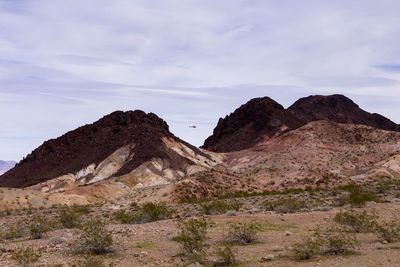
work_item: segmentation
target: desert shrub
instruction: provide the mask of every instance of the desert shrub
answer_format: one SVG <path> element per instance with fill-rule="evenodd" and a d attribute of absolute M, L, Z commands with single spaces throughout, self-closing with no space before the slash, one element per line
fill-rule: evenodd
<path fill-rule="evenodd" d="M 218 248 L 216 252 L 218 259 L 214 266 L 229 266 L 237 263 L 237 260 L 234 252 L 231 246 L 226 246 L 223 248 Z"/>
<path fill-rule="evenodd" d="M 44 234 L 50 230 L 51 230 L 51 227 L 48 225 L 52 224 L 44 217 L 40 215 L 36 215 L 32 217 L 31 218 L 27 225 L 28 229 L 32 239 L 38 239 L 42 238 Z"/>
<path fill-rule="evenodd" d="M 26 233 L 26 228 L 24 222 L 20 222 L 22 221 L 11 224 L 10 224 L 7 229 L 6 229 L 0 233 L 0 238 L 3 239 L 11 239 L 23 237 Z"/>
<path fill-rule="evenodd" d="M 367 202 L 372 201 L 379 201 L 379 199 L 375 193 L 373 192 L 351 192 L 349 198 L 349 203 L 353 206 L 359 207 L 364 206 Z"/>
<path fill-rule="evenodd" d="M 311 237 L 306 237 L 303 242 L 295 244 L 292 251 L 293 255 L 294 258 L 298 260 L 306 260 L 311 258 L 316 255 L 320 252 L 321 246 L 320 240 L 318 240 L 313 236 Z"/>
<path fill-rule="evenodd" d="M 58 213 L 60 224 L 65 228 L 73 228 L 79 225 L 79 214 L 76 210 L 76 209 L 66 206 L 62 208 L 61 208 Z"/>
<path fill-rule="evenodd" d="M 109 251 L 113 241 L 111 234 L 106 228 L 106 224 L 99 218 L 90 220 L 80 226 L 82 233 L 80 237 L 81 243 L 79 249 L 84 252 L 92 253 L 97 254 L 103 254 Z"/>
<path fill-rule="evenodd" d="M 260 230 L 260 226 L 256 223 L 255 222 L 252 222 L 248 223 L 234 223 L 230 224 L 228 231 L 227 237 L 227 241 L 230 243 L 237 244 L 249 244 L 255 242 L 257 238 L 257 234 Z"/>
<path fill-rule="evenodd" d="M 320 239 L 323 246 L 324 252 L 327 254 L 334 254 L 336 255 L 349 253 L 351 250 L 356 248 L 358 243 L 356 237 L 345 232 L 340 229 L 331 228 L 325 231 L 316 233 L 317 238 Z"/>
<path fill-rule="evenodd" d="M 120 210 L 113 213 L 113 218 L 117 221 L 123 224 L 131 224 L 138 223 L 139 221 L 137 214 L 131 212 L 127 212 L 123 210 Z"/>
<path fill-rule="evenodd" d="M 201 206 L 203 213 L 209 215 L 213 215 L 222 214 L 229 210 L 231 210 L 230 209 L 229 205 L 225 202 L 220 200 L 218 201 L 213 201 L 206 203 L 202 203 Z"/>
<path fill-rule="evenodd" d="M 400 237 L 399 233 L 400 229 L 400 226 L 398 222 L 394 220 L 390 222 L 386 222 L 382 224 L 377 225 L 376 230 L 379 237 L 388 242 L 393 242 L 398 241 Z"/>
<path fill-rule="evenodd" d="M 364 206 L 367 202 L 372 201 L 379 201 L 379 197 L 377 196 L 375 192 L 369 191 L 365 191 L 360 185 L 352 184 L 351 184 L 344 186 L 338 188 L 340 189 L 348 192 L 349 194 L 338 199 L 337 204 L 338 206 L 342 206 L 346 204 L 350 204 L 355 207 L 360 207 Z"/>
<path fill-rule="evenodd" d="M 354 210 L 349 210 L 351 211 L 341 211 L 336 214 L 334 218 L 335 222 L 343 225 L 349 228 L 353 231 L 359 233 L 365 233 L 372 232 L 375 230 L 377 222 L 376 221 L 377 216 L 368 214 L 366 211 L 358 212 Z"/>
<path fill-rule="evenodd" d="M 203 213 L 208 215 L 212 215 L 223 214 L 230 210 L 233 210 L 238 211 L 243 205 L 240 201 L 236 200 L 227 201 L 217 200 L 218 201 L 213 201 L 206 203 L 202 203 L 201 206 Z"/>
<path fill-rule="evenodd" d="M 79 205 L 75 204 L 71 206 L 71 208 L 75 213 L 82 214 L 89 214 L 91 211 L 91 206 L 89 205 Z"/>
<path fill-rule="evenodd" d="M 106 265 L 104 263 L 103 259 L 97 256 L 97 257 L 90 255 L 86 255 L 81 259 L 75 260 L 72 265 L 72 267 L 106 267 Z"/>
<path fill-rule="evenodd" d="M 32 247 L 28 247 L 24 248 L 19 248 L 15 250 L 11 251 L 11 258 L 17 262 L 22 266 L 26 267 L 33 266 L 34 263 L 37 262 L 42 255 L 42 251 L 40 250 L 36 250 Z"/>
<path fill-rule="evenodd" d="M 198 218 L 193 218 L 186 220 L 179 219 L 177 221 L 179 232 L 178 236 L 174 237 L 173 240 L 180 243 L 185 253 L 191 261 L 197 261 L 202 262 L 205 258 L 206 254 L 205 248 L 206 246 L 205 241 L 207 238 L 207 230 L 211 222 L 204 217 Z"/>
<path fill-rule="evenodd" d="M 306 202 L 302 200 L 298 200 L 293 198 L 286 198 L 284 199 L 280 199 L 273 201 L 265 201 L 263 204 L 266 209 L 271 211 L 275 211 L 279 213 L 293 213 L 307 207 Z"/>
<path fill-rule="evenodd" d="M 331 228 L 322 231 L 318 229 L 314 230 L 312 236 L 305 237 L 303 242 L 295 244 L 293 250 L 292 250 L 294 258 L 300 260 L 304 260 L 309 259 L 315 255 L 320 254 L 330 254 L 339 255 L 348 254 L 353 249 L 357 248 L 358 244 L 356 237 L 345 232 L 338 228 Z"/>
<path fill-rule="evenodd" d="M 167 219 L 171 217 L 171 213 L 165 204 L 161 203 L 156 204 L 158 203 L 147 202 L 149 203 L 144 203 L 141 208 L 142 216 L 142 221 L 145 222 L 150 222 Z"/>
<path fill-rule="evenodd" d="M 121 210 L 114 213 L 113 215 L 114 219 L 121 223 L 128 224 L 144 223 L 167 219 L 171 217 L 171 212 L 164 203 L 154 203 L 148 202 L 139 207 L 134 211 L 125 211 Z"/>

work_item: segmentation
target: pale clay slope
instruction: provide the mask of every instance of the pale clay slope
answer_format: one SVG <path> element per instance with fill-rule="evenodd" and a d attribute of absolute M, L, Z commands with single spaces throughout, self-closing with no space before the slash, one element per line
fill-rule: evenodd
<path fill-rule="evenodd" d="M 98 165 L 92 164 L 86 167 L 74 174 L 67 174 L 30 187 L 26 189 L 5 189 L 3 194 L 8 201 L 0 202 L 0 206 L 10 205 L 12 203 L 17 204 L 16 198 L 25 200 L 25 194 L 33 197 L 36 201 L 30 200 L 28 202 L 35 206 L 40 205 L 46 206 L 51 204 L 66 203 L 70 204 L 75 203 L 83 204 L 100 200 L 114 200 L 118 198 L 131 193 L 138 189 L 143 189 L 156 186 L 167 186 L 176 182 L 189 175 L 202 171 L 208 170 L 222 163 L 223 158 L 222 154 L 214 153 L 203 150 L 203 152 L 208 154 L 211 159 L 205 157 L 197 153 L 187 146 L 172 139 L 167 138 L 163 138 L 164 144 L 170 149 L 193 162 L 195 164 L 188 165 L 182 170 L 176 170 L 169 167 L 169 162 L 160 158 L 154 158 L 150 161 L 146 162 L 127 174 L 117 177 L 113 176 L 121 169 L 124 164 L 131 160 L 135 160 L 134 154 L 129 153 L 135 145 L 133 144 L 122 147 L 117 150 L 109 156 Z M 28 201 L 23 201 L 19 200 L 20 205 L 27 205 Z"/>

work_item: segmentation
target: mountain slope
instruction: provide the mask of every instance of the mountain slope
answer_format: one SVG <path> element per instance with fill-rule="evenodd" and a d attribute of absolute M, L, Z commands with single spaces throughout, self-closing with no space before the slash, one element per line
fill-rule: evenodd
<path fill-rule="evenodd" d="M 124 112 L 120 111 L 112 113 L 93 123 L 69 132 L 58 138 L 47 141 L 36 149 L 13 168 L 0 177 L 0 187 L 25 187 L 45 182 L 61 176 L 62 185 L 56 185 L 61 188 L 66 183 L 77 183 L 86 184 L 96 182 L 113 177 L 118 177 L 128 174 L 144 164 L 157 158 L 163 168 L 158 170 L 153 166 L 154 171 L 161 175 L 163 169 L 169 169 L 170 175 L 175 177 L 183 175 L 189 166 L 198 164 L 192 159 L 198 157 L 203 158 L 202 162 L 213 161 L 209 155 L 179 139 L 169 132 L 167 123 L 152 113 L 147 114 L 141 110 Z M 177 149 L 167 147 L 168 142 L 175 142 L 195 156 L 190 159 Z"/>

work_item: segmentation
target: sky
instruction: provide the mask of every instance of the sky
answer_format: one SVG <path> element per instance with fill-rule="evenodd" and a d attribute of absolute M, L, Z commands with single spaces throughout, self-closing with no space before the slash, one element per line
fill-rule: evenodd
<path fill-rule="evenodd" d="M 269 96 L 287 108 L 298 98 L 314 94 L 345 94 L 367 111 L 379 113 L 400 124 L 400 0 L 341 0 L 331 1 L 309 0 L 159 0 L 84 0 L 0 0 L 0 160 L 19 160 L 50 138 L 55 138 L 82 125 L 90 123 L 115 110 L 142 110 L 155 113 L 166 121 L 175 135 L 199 147 L 211 133 L 220 117 L 224 117 L 252 98 Z M 196 124 L 196 129 L 188 127 Z"/>

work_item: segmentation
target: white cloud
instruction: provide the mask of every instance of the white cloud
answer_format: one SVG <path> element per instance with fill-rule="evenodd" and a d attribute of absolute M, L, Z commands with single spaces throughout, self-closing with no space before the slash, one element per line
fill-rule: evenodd
<path fill-rule="evenodd" d="M 253 97 L 268 95 L 287 106 L 299 97 L 314 93 L 344 93 L 363 103 L 365 109 L 370 108 L 400 122 L 400 114 L 392 100 L 400 100 L 399 80 L 400 72 L 396 71 L 400 63 L 400 31 L 399 2 L 387 0 L 324 1 L 314 0 L 251 1 L 233 0 L 210 1 L 182 0 L 160 1 L 119 0 L 115 1 L 97 0 L 58 0 L 16 1 L 0 0 L 0 121 L 14 136 L 24 136 L 17 147 L 0 132 L 0 159 L 18 159 L 48 138 L 55 137 L 84 123 L 89 123 L 114 110 L 141 109 L 154 112 L 167 120 L 175 134 L 198 145 L 209 135 L 218 119 Z M 380 104 L 364 100 L 372 95 L 372 100 L 381 95 Z M 197 130 L 188 129 L 186 124 L 201 124 Z"/>

